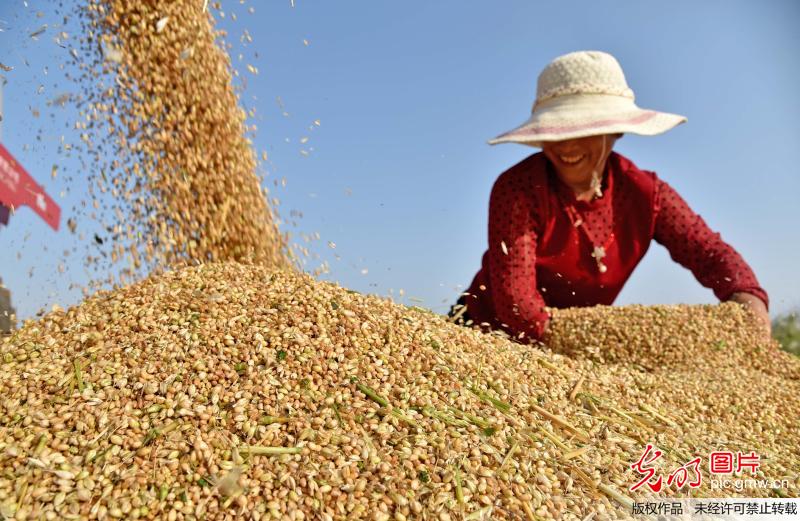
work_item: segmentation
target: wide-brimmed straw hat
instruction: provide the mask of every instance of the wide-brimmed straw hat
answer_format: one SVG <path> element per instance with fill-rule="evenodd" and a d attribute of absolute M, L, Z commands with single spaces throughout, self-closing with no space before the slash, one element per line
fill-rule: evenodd
<path fill-rule="evenodd" d="M 634 102 L 634 94 L 627 84 L 622 68 L 615 58 L 607 53 L 599 51 L 579 51 L 560 56 L 547 65 L 538 77 L 536 98 L 531 116 L 524 124 L 489 141 L 490 145 L 511 142 L 537 146 L 546 141 L 558 141 L 603 134 L 632 133 L 643 135 L 654 135 L 662 133 L 688 120 L 684 116 L 639 108 Z"/>

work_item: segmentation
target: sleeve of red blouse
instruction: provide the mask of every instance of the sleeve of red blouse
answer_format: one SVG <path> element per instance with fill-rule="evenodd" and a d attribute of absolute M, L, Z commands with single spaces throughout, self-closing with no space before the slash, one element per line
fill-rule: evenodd
<path fill-rule="evenodd" d="M 722 301 L 727 301 L 735 292 L 744 292 L 757 296 L 768 306 L 768 294 L 759 284 L 752 270 L 737 251 L 723 240 L 719 233 L 712 231 L 701 217 L 695 213 L 673 188 L 662 180 L 657 180 L 656 197 L 657 212 L 654 239 L 666 247 L 673 260 L 690 270 L 702 285 L 713 290 L 715 295 Z"/>
<path fill-rule="evenodd" d="M 490 198 L 489 219 L 489 246 L 488 250 L 490 283 L 496 318 L 517 334 L 524 333 L 524 337 L 540 339 L 549 317 L 544 308 L 544 301 L 536 286 L 536 256 L 537 238 L 533 204 L 530 194 L 530 187 L 522 186 L 523 180 L 509 172 L 500 176 L 493 187 Z"/>

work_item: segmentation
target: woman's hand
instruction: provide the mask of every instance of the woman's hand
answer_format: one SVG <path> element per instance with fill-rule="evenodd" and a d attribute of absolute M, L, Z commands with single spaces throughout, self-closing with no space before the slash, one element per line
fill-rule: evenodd
<path fill-rule="evenodd" d="M 751 294 L 742 292 L 739 292 L 732 295 L 729 300 L 743 305 L 750 309 L 762 324 L 768 335 L 771 335 L 771 323 L 767 308 L 764 302 L 759 298 Z"/>

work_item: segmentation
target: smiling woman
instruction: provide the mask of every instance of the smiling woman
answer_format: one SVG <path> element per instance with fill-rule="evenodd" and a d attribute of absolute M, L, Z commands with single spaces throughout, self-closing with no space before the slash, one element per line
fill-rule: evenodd
<path fill-rule="evenodd" d="M 489 329 L 501 329 L 521 340 L 540 339 L 545 335 L 549 317 L 546 307 L 562 308 L 612 303 L 653 241 L 665 245 L 673 260 L 690 270 L 702 285 L 711 289 L 721 301 L 732 300 L 748 306 L 769 329 L 768 296 L 743 258 L 702 220 L 668 184 L 649 171 L 639 169 L 633 162 L 612 150 L 615 142 L 626 132 L 647 135 L 660 134 L 687 120 L 682 116 L 638 108 L 619 64 L 612 55 L 595 51 L 582 51 L 561 56 L 548 65 L 539 76 L 536 100 L 531 118 L 519 127 L 492 140 L 490 144 L 514 142 L 543 148 L 500 175 L 491 192 L 489 215 L 489 246 L 477 275 L 450 314 L 456 321 Z"/>
<path fill-rule="evenodd" d="M 542 151 L 549 161 L 557 170 L 560 179 L 574 190 L 578 200 L 591 200 L 595 195 L 601 196 L 599 171 L 601 165 L 605 165 L 615 142 L 623 134 L 616 134 L 611 136 L 604 135 L 542 143 Z"/>

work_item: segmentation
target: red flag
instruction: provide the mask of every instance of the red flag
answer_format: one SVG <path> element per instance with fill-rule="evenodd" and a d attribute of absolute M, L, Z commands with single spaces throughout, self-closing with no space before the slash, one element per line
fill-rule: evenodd
<path fill-rule="evenodd" d="M 29 206 L 50 226 L 55 230 L 58 230 L 60 218 L 60 208 L 44 190 L 13 157 L 0 142 L 0 203 L 13 209 L 23 205 Z"/>

